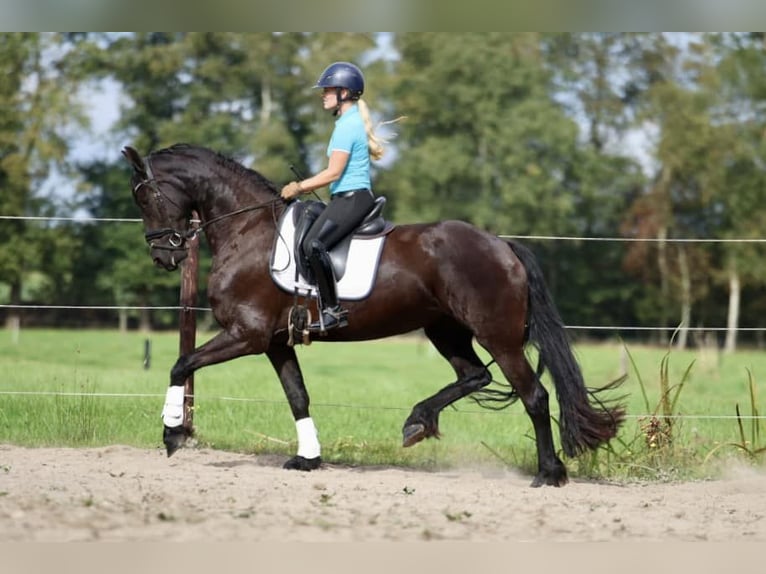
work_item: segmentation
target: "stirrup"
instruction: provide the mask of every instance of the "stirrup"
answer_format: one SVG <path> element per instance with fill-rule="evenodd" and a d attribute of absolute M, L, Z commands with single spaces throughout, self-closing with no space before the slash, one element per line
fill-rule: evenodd
<path fill-rule="evenodd" d="M 334 308 L 326 308 L 321 311 L 319 320 L 310 324 L 309 327 L 309 331 L 323 333 L 330 329 L 346 327 L 348 324 L 347 316 L 349 311 L 338 306 Z"/>

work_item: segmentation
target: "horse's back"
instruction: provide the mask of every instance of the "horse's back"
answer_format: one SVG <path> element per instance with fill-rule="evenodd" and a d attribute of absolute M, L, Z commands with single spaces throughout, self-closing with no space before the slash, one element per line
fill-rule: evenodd
<path fill-rule="evenodd" d="M 458 266 L 459 273 L 491 273 L 492 268 L 506 270 L 519 267 L 520 263 L 506 241 L 469 223 L 458 220 L 445 220 L 440 222 L 403 225 L 397 226 L 389 239 L 392 251 L 396 251 L 398 256 L 418 261 L 423 266 L 428 268 L 430 264 L 443 270 L 445 266 Z"/>
<path fill-rule="evenodd" d="M 388 239 L 382 263 L 400 268 L 416 276 L 421 283 L 429 286 L 432 293 L 442 300 L 446 298 L 484 298 L 495 299 L 499 296 L 515 298 L 514 292 L 526 297 L 526 273 L 521 263 L 506 241 L 492 234 L 463 221 L 455 220 L 445 220 L 438 223 L 402 225 L 397 227 Z"/>

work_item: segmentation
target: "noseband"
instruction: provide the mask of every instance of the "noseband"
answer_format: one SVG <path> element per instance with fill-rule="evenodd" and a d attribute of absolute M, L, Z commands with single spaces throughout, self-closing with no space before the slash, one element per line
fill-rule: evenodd
<path fill-rule="evenodd" d="M 194 237 L 197 233 L 197 229 L 190 230 L 182 234 L 182 233 L 171 228 L 164 228 L 162 229 L 149 231 L 144 234 L 146 242 L 154 249 L 165 250 L 172 250 L 189 249 L 186 245 L 186 240 Z M 167 245 L 156 245 L 154 241 L 162 238 L 168 236 Z"/>

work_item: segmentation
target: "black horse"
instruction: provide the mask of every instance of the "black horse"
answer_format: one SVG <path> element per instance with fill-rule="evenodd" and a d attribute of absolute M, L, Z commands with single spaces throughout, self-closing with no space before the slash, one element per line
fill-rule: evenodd
<path fill-rule="evenodd" d="M 538 379 L 545 368 L 549 370 L 560 406 L 559 422 L 562 450 L 570 458 L 611 440 L 625 417 L 622 406 L 591 401 L 559 315 L 532 252 L 516 242 L 507 241 L 458 220 L 433 223 L 396 226 L 386 237 L 373 290 L 365 300 L 344 302 L 349 312 L 349 326 L 326 333 L 322 341 L 358 341 L 388 337 L 421 329 L 453 368 L 458 379 L 414 406 L 402 429 L 404 447 L 439 434 L 438 416 L 445 407 L 470 394 L 508 402 L 520 398 L 534 426 L 539 469 L 531 485 L 563 485 L 568 481 L 566 469 L 555 450 L 546 389 Z M 279 377 L 296 422 L 299 452 L 283 465 L 289 469 L 312 470 L 322 463 L 316 433 L 309 411 L 309 398 L 287 328 L 295 297 L 276 285 L 270 275 L 270 258 L 277 234 L 275 222 L 287 206 L 272 183 L 255 171 L 203 147 L 180 144 L 154 152 L 145 158 L 128 146 L 122 151 L 133 169 L 131 181 L 134 198 L 142 216 L 151 256 L 157 265 L 171 271 L 186 257 L 192 210 L 197 211 L 213 257 L 208 286 L 209 305 L 222 330 L 216 336 L 187 355 L 180 356 L 171 371 L 164 417 L 164 441 L 169 457 L 188 438 L 180 420 L 184 380 L 197 369 L 246 355 L 265 353 Z M 508 390 L 488 389 L 492 376 L 473 348 L 474 339 L 489 353 L 511 385 Z M 523 349 L 529 341 L 539 350 L 537 374 L 528 362 Z"/>

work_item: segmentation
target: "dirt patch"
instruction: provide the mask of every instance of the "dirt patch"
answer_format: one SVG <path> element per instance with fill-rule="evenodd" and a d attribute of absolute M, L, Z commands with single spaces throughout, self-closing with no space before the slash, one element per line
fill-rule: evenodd
<path fill-rule="evenodd" d="M 329 465 L 308 474 L 281 470 L 282 458 L 253 456 L 205 449 L 184 449 L 168 460 L 161 450 L 146 450 L 122 446 L 88 449 L 24 448 L 0 444 L 0 540 L 13 541 L 387 541 L 459 540 L 466 541 L 766 541 L 766 475 L 744 470 L 724 480 L 662 484 L 610 484 L 577 481 L 562 488 L 529 489 L 530 479 L 502 469 L 426 472 L 387 468 L 351 468 Z"/>

